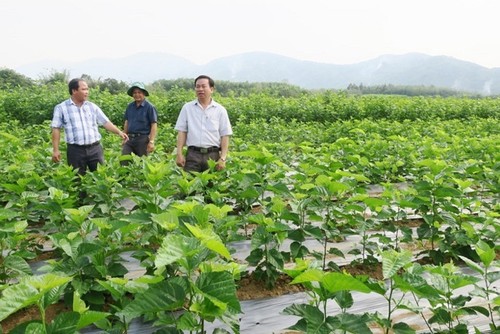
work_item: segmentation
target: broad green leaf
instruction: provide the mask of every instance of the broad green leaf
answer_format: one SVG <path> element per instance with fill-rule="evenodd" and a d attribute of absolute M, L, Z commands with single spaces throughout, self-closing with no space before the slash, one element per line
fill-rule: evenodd
<path fill-rule="evenodd" d="M 365 315 L 359 315 L 346 313 L 342 313 L 334 317 L 328 317 L 335 319 L 335 327 L 348 333 L 365 334 L 373 334 L 372 330 L 368 326 L 368 322 L 370 322 L 370 318 Z M 328 319 L 328 323 L 332 320 Z"/>
<path fill-rule="evenodd" d="M 64 312 L 57 315 L 55 319 L 49 324 L 47 332 L 53 334 L 64 334 L 75 333 L 77 329 L 77 325 L 81 315 L 77 312 Z"/>
<path fill-rule="evenodd" d="M 392 329 L 394 332 L 394 334 L 415 334 L 416 332 L 416 330 L 411 328 L 408 324 L 400 322 L 393 325 Z"/>
<path fill-rule="evenodd" d="M 476 252 L 480 258 L 483 265 L 487 268 L 489 267 L 496 256 L 495 251 L 495 249 L 491 247 L 485 242 L 481 240 L 476 244 Z"/>
<path fill-rule="evenodd" d="M 321 282 L 325 274 L 322 270 L 318 269 L 311 269 L 302 273 L 295 277 L 291 283 L 292 284 L 298 284 L 308 282 Z"/>
<path fill-rule="evenodd" d="M 180 330 L 184 330 L 186 331 L 199 329 L 198 319 L 194 313 L 187 311 L 182 313 L 182 315 L 178 318 L 176 327 Z"/>
<path fill-rule="evenodd" d="M 366 205 L 372 209 L 377 210 L 375 211 L 380 211 L 383 206 L 387 205 L 387 201 L 386 201 L 383 199 L 373 197 L 369 197 L 363 200 L 363 202 L 367 204 Z"/>
<path fill-rule="evenodd" d="M 199 241 L 194 238 L 189 238 L 181 235 L 177 235 L 169 234 L 164 239 L 161 248 L 158 250 L 155 261 L 155 267 L 162 267 L 182 260 L 186 261 L 186 258 L 191 257 L 200 252 L 200 245 Z"/>
<path fill-rule="evenodd" d="M 123 310 L 117 313 L 118 318 L 124 317 L 129 321 L 144 314 L 175 310 L 182 307 L 185 301 L 186 293 L 183 287 L 175 283 L 172 283 L 165 281 L 151 285 L 148 290 L 140 294 L 136 294 L 134 300 L 129 303 Z"/>
<path fill-rule="evenodd" d="M 463 193 L 459 190 L 455 188 L 447 187 L 438 187 L 435 192 L 435 196 L 439 198 L 452 197 L 452 198 L 456 197 L 459 198 L 463 196 Z"/>
<path fill-rule="evenodd" d="M 3 290 L 0 300 L 0 321 L 1 321 L 13 313 L 23 308 L 34 304 L 40 301 L 46 293 L 57 287 L 62 287 L 72 279 L 69 277 L 65 277 L 52 274 L 45 274 L 47 275 L 33 276 L 22 278 L 20 282 Z"/>
<path fill-rule="evenodd" d="M 2 223 L 0 226 L 0 232 L 11 233 L 21 233 L 25 231 L 28 226 L 28 224 L 26 220 L 20 220 L 12 222 L 6 222 L 7 220 L 12 218 L 12 219 L 18 216 L 18 214 L 13 211 L 3 209 L 5 210 L 1 211 L 0 212 L 0 220 Z"/>
<path fill-rule="evenodd" d="M 15 272 L 19 274 L 31 275 L 32 273 L 31 268 L 27 262 L 26 261 L 26 260 L 19 256 L 15 255 L 8 255 L 8 256 L 4 258 L 4 261 L 2 265 L 8 270 Z"/>
<path fill-rule="evenodd" d="M 73 303 L 72 308 L 74 312 L 77 312 L 81 314 L 88 310 L 88 307 L 86 306 L 84 301 L 82 300 L 80 295 L 78 291 L 74 291 L 73 296 Z"/>
<path fill-rule="evenodd" d="M 358 174 L 343 170 L 337 170 L 335 173 L 340 175 L 354 179 L 359 182 L 370 182 L 370 179 L 365 176 L 361 174 Z"/>
<path fill-rule="evenodd" d="M 55 303 L 60 300 L 61 297 L 64 293 L 65 285 L 60 285 L 54 287 L 43 294 L 40 304 L 45 308 Z"/>
<path fill-rule="evenodd" d="M 80 317 L 77 325 L 77 329 L 82 329 L 87 327 L 93 324 L 105 319 L 109 316 L 111 316 L 111 313 L 103 312 L 89 310 L 82 313 L 81 312 Z"/>
<path fill-rule="evenodd" d="M 324 276 L 321 282 L 325 289 L 331 292 L 346 291 L 356 291 L 360 292 L 367 293 L 371 292 L 371 289 L 359 280 L 348 274 L 339 273 L 335 272 L 331 272 L 324 275 Z"/>
<path fill-rule="evenodd" d="M 220 238 L 213 230 L 208 228 L 202 229 L 197 226 L 185 223 L 185 225 L 194 236 L 201 241 L 201 243 L 211 250 L 223 256 L 227 259 L 232 258 L 229 251 Z"/>
<path fill-rule="evenodd" d="M 176 211 L 172 210 L 168 210 L 163 212 L 159 214 L 152 214 L 151 219 L 154 222 L 158 224 L 166 230 L 168 231 L 172 231 L 176 229 L 179 225 L 178 213 Z"/>
<path fill-rule="evenodd" d="M 67 220 L 77 223 L 80 227 L 84 220 L 88 218 L 89 214 L 93 211 L 94 205 L 85 205 L 87 206 L 82 206 L 77 209 L 67 208 L 69 209 L 63 209 L 63 210 L 66 215 Z"/>
<path fill-rule="evenodd" d="M 39 292 L 36 288 L 32 286 L 27 283 L 19 283 L 9 287 L 3 291 L 2 297 L 0 299 L 0 321 L 5 319 L 12 314 L 21 309 L 37 302 L 40 297 Z"/>
<path fill-rule="evenodd" d="M 399 252 L 392 250 L 382 252 L 382 256 L 383 274 L 384 279 L 388 279 L 394 276 L 399 270 L 412 262 L 412 253 L 409 251 L 405 251 Z"/>
<path fill-rule="evenodd" d="M 212 204 L 209 204 L 205 206 L 209 211 L 210 215 L 216 219 L 222 219 L 227 216 L 227 214 L 233 211 L 232 207 L 228 205 L 224 205 L 220 207 Z"/>
<path fill-rule="evenodd" d="M 236 293 L 236 288 L 232 274 L 228 272 L 211 272 L 207 273 L 201 273 L 200 276 L 196 282 L 196 287 L 202 292 L 205 297 L 210 299 L 214 304 L 219 305 L 223 304 L 228 306 L 231 313 L 240 313 L 241 311 L 240 305 Z"/>
<path fill-rule="evenodd" d="M 316 326 L 324 322 L 324 315 L 318 308 L 311 305 L 305 304 L 293 304 L 288 306 L 283 310 L 283 314 L 290 315 L 298 316 L 307 320 L 308 323 L 315 324 Z"/>

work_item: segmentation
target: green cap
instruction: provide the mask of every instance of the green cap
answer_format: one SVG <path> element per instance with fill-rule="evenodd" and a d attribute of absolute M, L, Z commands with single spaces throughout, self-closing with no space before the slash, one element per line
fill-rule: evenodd
<path fill-rule="evenodd" d="M 147 90 L 145 89 L 145 85 L 141 82 L 134 82 L 130 87 L 127 92 L 127 93 L 129 96 L 133 96 L 133 92 L 134 88 L 138 88 L 142 90 L 143 91 L 145 96 L 149 96 L 149 94 Z"/>

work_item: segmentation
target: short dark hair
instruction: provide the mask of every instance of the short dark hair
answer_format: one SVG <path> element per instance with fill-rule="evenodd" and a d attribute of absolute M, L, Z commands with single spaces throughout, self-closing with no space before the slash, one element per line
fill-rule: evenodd
<path fill-rule="evenodd" d="M 196 82 L 200 79 L 208 79 L 209 83 L 209 85 L 211 88 L 215 87 L 215 83 L 213 79 L 210 77 L 206 75 L 199 75 L 194 81 L 195 86 L 196 86 Z"/>
<path fill-rule="evenodd" d="M 75 78 L 71 80 L 70 80 L 69 84 L 68 82 L 69 94 L 72 95 L 73 90 L 78 90 L 79 86 L 79 82 L 84 81 L 84 79 L 79 78 Z"/>

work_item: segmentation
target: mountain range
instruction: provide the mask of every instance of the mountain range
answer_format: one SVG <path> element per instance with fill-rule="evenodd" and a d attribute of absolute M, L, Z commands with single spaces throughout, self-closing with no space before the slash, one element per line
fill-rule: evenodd
<path fill-rule="evenodd" d="M 196 64 L 184 58 L 166 53 L 158 53 L 144 52 L 117 59 L 97 58 L 79 62 L 44 61 L 20 66 L 13 70 L 34 79 L 49 75 L 55 71 L 67 71 L 72 77 L 86 74 L 94 78 L 104 79 L 110 78 L 127 82 L 140 81 L 147 83 L 162 79 L 193 78 L 200 74 L 208 74 L 216 80 L 224 80 L 238 82 L 283 82 L 309 89 L 346 89 L 349 84 L 369 86 L 389 84 L 396 85 L 423 86 L 431 86 L 487 95 L 500 95 L 500 68 L 488 68 L 469 62 L 446 56 L 432 56 L 420 53 L 411 53 L 400 55 L 383 55 L 373 59 L 353 64 L 342 65 L 300 60 L 272 53 L 258 52 L 251 52 L 220 58 L 201 65 Z"/>

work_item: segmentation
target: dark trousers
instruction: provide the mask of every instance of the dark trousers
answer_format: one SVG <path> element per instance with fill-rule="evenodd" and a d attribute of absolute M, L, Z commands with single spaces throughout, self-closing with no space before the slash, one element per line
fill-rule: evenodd
<path fill-rule="evenodd" d="M 134 154 L 138 156 L 144 156 L 148 155 L 147 148 L 149 141 L 148 135 L 143 135 L 131 138 L 122 146 L 122 155 L 129 155 Z M 122 160 L 121 163 L 122 165 L 126 165 L 131 161 L 127 160 Z"/>
<path fill-rule="evenodd" d="M 74 168 L 78 170 L 78 174 L 85 175 L 87 170 L 94 171 L 97 169 L 98 164 L 104 164 L 104 156 L 103 149 L 100 143 L 96 143 L 92 145 L 84 145 L 84 146 L 68 144 L 67 149 L 67 156 L 68 164 Z"/>
<path fill-rule="evenodd" d="M 218 161 L 220 157 L 220 152 L 218 151 L 204 153 L 190 149 L 188 148 L 185 161 L 184 170 L 188 172 L 202 172 L 210 168 L 209 167 L 207 162 L 210 158 L 215 161 Z"/>
<path fill-rule="evenodd" d="M 97 166 L 104 163 L 104 156 L 103 149 L 100 143 L 96 143 L 91 145 L 84 145 L 84 146 L 68 144 L 67 149 L 67 156 L 68 164 L 77 170 L 80 177 L 79 176 L 75 182 L 77 182 L 79 186 L 81 181 L 81 176 L 85 175 L 87 170 L 93 171 L 97 170 Z M 80 204 L 83 204 L 84 199 L 87 197 L 87 193 L 83 190 L 80 190 L 79 195 Z"/>

